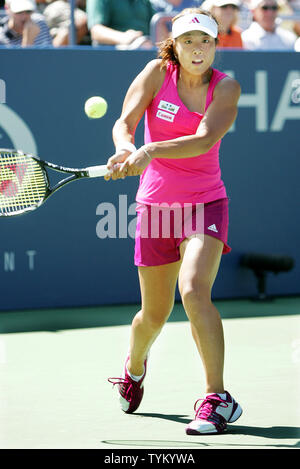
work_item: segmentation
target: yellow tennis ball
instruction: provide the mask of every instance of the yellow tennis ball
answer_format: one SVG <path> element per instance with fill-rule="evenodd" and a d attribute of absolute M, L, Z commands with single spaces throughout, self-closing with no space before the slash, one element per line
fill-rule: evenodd
<path fill-rule="evenodd" d="M 105 99 L 101 97 L 97 96 L 96 96 L 89 98 L 85 103 L 85 107 L 84 107 L 86 115 L 90 118 L 100 118 L 104 116 L 106 114 L 107 110 L 107 103 Z"/>

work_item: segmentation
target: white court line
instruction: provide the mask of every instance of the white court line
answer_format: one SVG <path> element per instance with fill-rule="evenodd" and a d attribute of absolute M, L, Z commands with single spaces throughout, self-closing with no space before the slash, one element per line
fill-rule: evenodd
<path fill-rule="evenodd" d="M 7 363 L 6 345 L 4 339 L 0 338 L 0 365 L 3 365 Z"/>
<path fill-rule="evenodd" d="M 293 340 L 291 345 L 292 349 L 292 362 L 295 364 L 300 364 L 300 338 Z"/>

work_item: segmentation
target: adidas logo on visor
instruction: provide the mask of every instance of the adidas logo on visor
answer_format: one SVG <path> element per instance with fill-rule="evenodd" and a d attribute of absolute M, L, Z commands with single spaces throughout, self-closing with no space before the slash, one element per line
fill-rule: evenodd
<path fill-rule="evenodd" d="M 185 33 L 192 31 L 201 31 L 215 38 L 217 37 L 218 33 L 218 26 L 215 20 L 207 15 L 201 14 L 187 14 L 182 16 L 175 20 L 172 26 L 172 35 L 174 39 Z"/>

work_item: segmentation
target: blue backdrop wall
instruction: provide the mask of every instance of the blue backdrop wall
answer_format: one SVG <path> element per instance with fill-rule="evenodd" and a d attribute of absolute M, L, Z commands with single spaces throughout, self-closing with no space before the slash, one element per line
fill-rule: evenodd
<path fill-rule="evenodd" d="M 295 53 L 264 53 L 223 51 L 217 55 L 215 67 L 232 75 L 241 83 L 242 91 L 237 122 L 223 141 L 221 148 L 221 168 L 230 199 L 230 224 L 229 241 L 233 251 L 224 257 L 213 291 L 214 298 L 248 297 L 256 293 L 256 284 L 253 273 L 239 266 L 241 255 L 246 252 L 283 253 L 294 257 L 296 264 L 291 272 L 268 278 L 268 290 L 270 294 L 286 295 L 300 293 L 300 223 L 299 219 L 300 127 L 300 80 L 299 55 Z M 133 261 L 135 211 L 134 202 L 138 182 L 137 178 L 129 178 L 123 181 L 105 183 L 101 180 L 84 180 L 70 185 L 59 192 L 37 211 L 22 217 L 0 219 L 0 310 L 27 308 L 72 306 L 139 302 L 138 277 Z M 17 148 L 38 154 L 41 158 L 69 166 L 78 167 L 104 163 L 113 152 L 111 130 L 114 122 L 119 116 L 124 95 L 131 81 L 150 59 L 155 58 L 155 51 L 117 51 L 80 48 L 53 50 L 0 50 L 0 147 Z M 83 111 L 85 99 L 94 95 L 104 96 L 109 104 L 107 115 L 99 120 L 88 120 Z M 137 146 L 143 143 L 143 121 L 135 134 Z"/>

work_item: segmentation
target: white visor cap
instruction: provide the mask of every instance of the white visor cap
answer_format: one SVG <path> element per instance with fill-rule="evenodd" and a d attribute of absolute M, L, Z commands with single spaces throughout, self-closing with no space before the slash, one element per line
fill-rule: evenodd
<path fill-rule="evenodd" d="M 216 38 L 218 34 L 218 25 L 213 19 L 206 15 L 202 14 L 187 14 L 180 17 L 173 23 L 172 28 L 172 34 L 173 40 L 185 33 L 192 31 L 201 31 L 206 33 L 214 38 Z"/>

